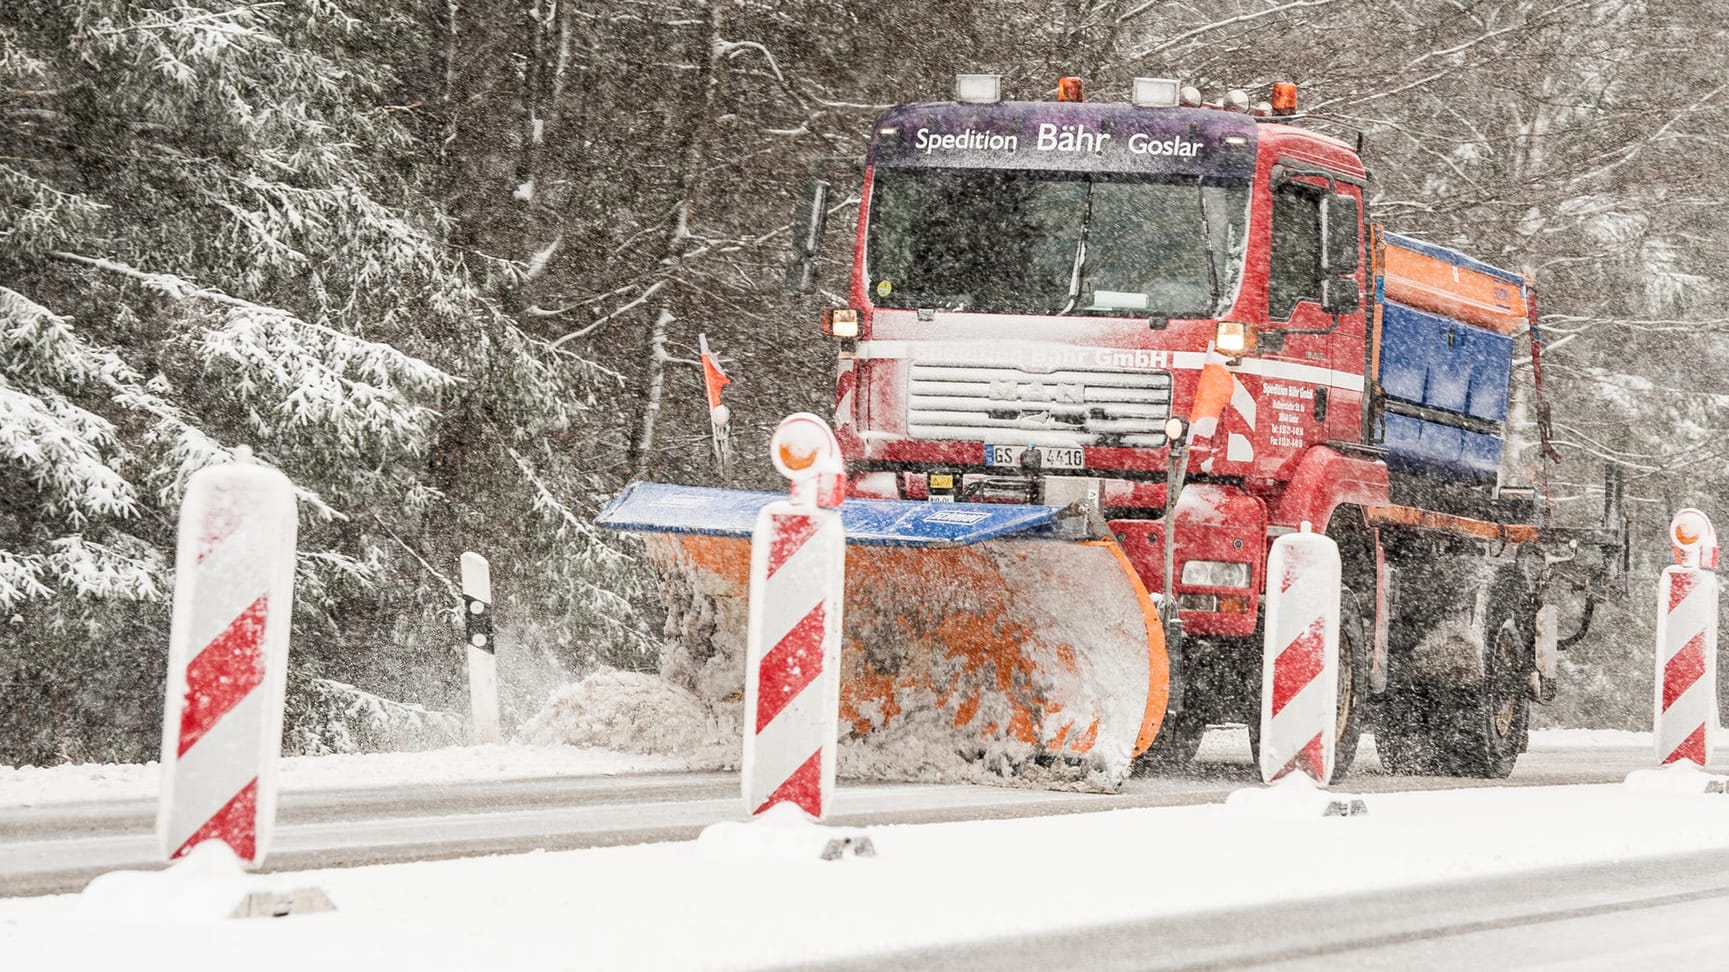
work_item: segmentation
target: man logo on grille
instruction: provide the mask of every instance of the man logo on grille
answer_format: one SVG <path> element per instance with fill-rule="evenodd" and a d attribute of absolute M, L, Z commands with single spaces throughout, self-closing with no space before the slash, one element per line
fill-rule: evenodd
<path fill-rule="evenodd" d="M 1042 382 L 1023 382 L 1013 379 L 991 380 L 989 387 L 990 399 L 1001 401 L 1025 401 L 1070 404 L 1085 404 L 1085 386 L 1078 382 L 1068 382 L 1047 384 Z"/>

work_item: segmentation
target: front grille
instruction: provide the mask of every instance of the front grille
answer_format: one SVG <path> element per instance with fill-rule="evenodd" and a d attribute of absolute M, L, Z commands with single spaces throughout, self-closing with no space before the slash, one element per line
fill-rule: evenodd
<path fill-rule="evenodd" d="M 1163 427 L 1170 414 L 1171 375 L 1163 371 L 1067 370 L 1033 373 L 1009 367 L 916 363 L 911 364 L 907 425 L 912 438 L 968 440 L 1013 445 L 1162 447 L 1165 443 Z"/>

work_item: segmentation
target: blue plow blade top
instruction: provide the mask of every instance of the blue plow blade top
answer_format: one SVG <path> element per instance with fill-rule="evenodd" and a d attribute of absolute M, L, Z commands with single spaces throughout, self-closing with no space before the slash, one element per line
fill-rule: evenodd
<path fill-rule="evenodd" d="M 1052 534 L 1061 507 L 1023 504 L 938 503 L 900 500 L 850 499 L 840 508 L 848 544 L 921 547 L 961 547 L 1012 534 Z M 625 532 L 691 534 L 736 537 L 751 537 L 759 511 L 770 503 L 788 498 L 786 494 L 653 483 L 634 483 L 607 504 L 596 520 L 599 526 Z"/>

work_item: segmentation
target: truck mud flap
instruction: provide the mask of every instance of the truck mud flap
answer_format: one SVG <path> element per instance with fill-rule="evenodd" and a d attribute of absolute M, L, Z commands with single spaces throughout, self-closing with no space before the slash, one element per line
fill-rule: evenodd
<path fill-rule="evenodd" d="M 1153 603 L 1115 540 L 1064 528 L 1062 509 L 1042 506 L 853 500 L 842 506 L 848 534 L 840 732 L 860 745 L 846 747 L 841 768 L 849 777 L 950 780 L 957 761 L 1014 779 L 1053 785 L 1112 788 L 1128 775 L 1133 758 L 1152 742 L 1164 715 L 1169 679 L 1162 632 Z M 674 636 L 704 641 L 694 654 L 670 652 L 676 677 L 713 699 L 741 684 L 750 530 L 756 511 L 777 495 L 640 483 L 615 500 L 600 517 L 600 525 L 640 533 L 668 591 Z"/>

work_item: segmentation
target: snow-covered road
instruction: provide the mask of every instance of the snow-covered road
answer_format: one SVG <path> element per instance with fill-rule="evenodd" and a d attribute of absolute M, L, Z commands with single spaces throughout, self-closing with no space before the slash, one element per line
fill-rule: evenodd
<path fill-rule="evenodd" d="M 252 968 L 581 969 L 646 968 L 1211 968 L 1273 965 L 1297 968 L 1632 967 L 1658 960 L 1680 968 L 1718 965 L 1729 886 L 1729 807 L 1724 796 L 1639 793 L 1619 785 L 1485 786 L 1406 792 L 1369 792 L 1425 783 L 1366 774 L 1352 781 L 1370 805 L 1364 818 L 1251 815 L 1222 802 L 913 825 L 878 823 L 868 829 L 878 855 L 823 863 L 814 852 L 823 838 L 797 825 L 733 824 L 693 841 L 278 873 L 247 879 L 195 859 L 167 872 L 110 875 L 81 895 L 0 899 L 0 954 L 11 968 L 215 969 L 244 954 Z M 1094 809 L 1152 796 L 1082 797 L 960 787 L 850 787 L 854 800 L 882 799 L 882 813 L 907 812 L 918 800 L 963 817 L 1016 815 L 1047 799 Z M 211 894 L 244 883 L 325 891 L 337 910 L 274 920 L 224 920 L 233 899 Z M 1533 752 L 1533 767 L 1588 764 L 1600 776 L 1644 755 L 1628 748 Z M 1239 787 L 1234 763 L 1211 762 L 1214 778 L 1173 781 L 1192 790 Z M 730 798 L 670 799 L 671 804 L 734 803 Z M 958 810 L 965 790 L 981 802 Z M 636 789 L 647 777 L 611 780 Z"/>
<path fill-rule="evenodd" d="M 279 822 L 268 870 L 282 871 L 691 839 L 710 823 L 742 817 L 735 773 L 675 772 L 658 759 L 544 748 L 500 746 L 416 754 L 290 760 L 285 769 Z M 0 896 L 73 891 L 107 870 L 157 867 L 153 832 L 155 773 L 153 766 L 0 772 Z M 850 825 L 908 824 L 1216 803 L 1233 790 L 1257 782 L 1242 729 L 1211 732 L 1198 764 L 1182 776 L 1131 780 L 1114 796 L 972 786 L 842 784 L 837 793 L 835 821 Z M 1524 786 L 1614 782 L 1651 761 L 1642 735 L 1573 733 L 1539 733 L 1508 785 Z M 1365 792 L 1482 786 L 1479 780 L 1395 777 L 1380 772 L 1371 743 L 1347 787 Z"/>
<path fill-rule="evenodd" d="M 1301 896 L 1243 906 L 1146 917 L 1068 930 L 1047 929 L 985 941 L 972 940 L 802 965 L 812 972 L 888 972 L 916 968 L 969 968 L 1008 972 L 1082 968 L 1092 972 L 1163 969 L 1212 970 L 1262 968 L 1293 972 L 1365 972 L 1473 969 L 1565 970 L 1722 969 L 1729 931 L 1729 851 L 1718 850 L 1501 873 L 1357 894 Z"/>

